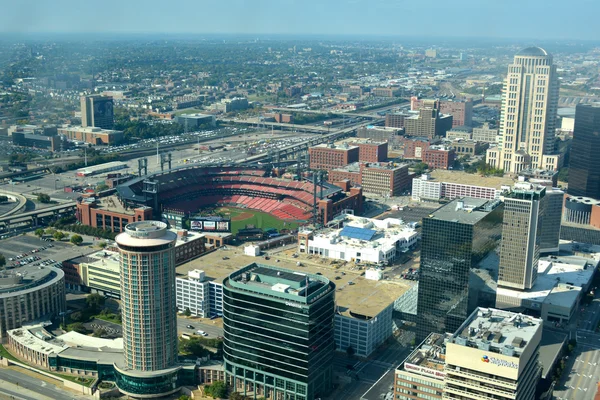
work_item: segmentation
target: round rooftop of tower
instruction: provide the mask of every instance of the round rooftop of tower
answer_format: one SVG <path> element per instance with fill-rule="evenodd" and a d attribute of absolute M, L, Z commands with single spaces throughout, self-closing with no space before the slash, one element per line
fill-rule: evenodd
<path fill-rule="evenodd" d="M 165 245 L 175 241 L 177 236 L 174 232 L 167 230 L 167 224 L 160 221 L 140 221 L 127 224 L 124 232 L 118 235 L 115 240 L 120 248 L 124 250 L 124 246 L 131 247 L 148 247 Z"/>
<path fill-rule="evenodd" d="M 519 51 L 516 55 L 517 56 L 547 56 L 549 55 L 546 50 L 543 49 L 539 47 L 529 47 Z"/>

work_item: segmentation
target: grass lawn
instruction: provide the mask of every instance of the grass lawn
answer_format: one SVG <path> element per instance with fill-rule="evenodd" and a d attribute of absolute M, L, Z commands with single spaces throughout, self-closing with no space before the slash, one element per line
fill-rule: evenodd
<path fill-rule="evenodd" d="M 114 314 L 110 313 L 112 314 L 101 315 L 103 314 L 91 315 L 90 320 L 94 319 L 94 318 L 111 322 L 116 324 L 121 325 L 121 321 L 118 318 L 118 314 Z"/>
<path fill-rule="evenodd" d="M 1 356 L 10 360 L 16 361 L 20 361 L 18 359 L 8 352 L 4 346 L 2 345 L 0 345 L 0 356 Z"/>
<path fill-rule="evenodd" d="M 91 385 L 95 378 L 80 377 L 61 374 L 51 372 L 51 374 L 56 376 L 76 383 L 84 386 L 88 387 Z"/>
<path fill-rule="evenodd" d="M 296 229 L 300 224 L 293 222 L 285 222 L 267 213 L 249 209 L 242 209 L 226 207 L 222 207 L 217 210 L 223 214 L 228 216 L 232 219 L 231 224 L 232 233 L 236 234 L 239 229 L 244 229 L 246 225 L 253 225 L 258 228 L 264 229 L 273 228 L 280 230 L 281 229 Z"/>

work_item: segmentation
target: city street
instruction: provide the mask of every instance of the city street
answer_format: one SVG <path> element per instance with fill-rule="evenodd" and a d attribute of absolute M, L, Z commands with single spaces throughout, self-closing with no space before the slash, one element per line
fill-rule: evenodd
<path fill-rule="evenodd" d="M 344 353 L 336 352 L 334 359 L 334 374 L 340 375 L 347 371 L 347 366 L 351 365 L 352 369 L 347 375 L 353 380 L 348 383 L 341 383 L 340 386 L 329 398 L 336 399 L 359 400 L 381 400 L 385 394 L 391 391 L 389 387 L 393 385 L 394 370 L 408 355 L 412 350 L 398 342 L 399 338 L 395 338 L 394 342 L 377 351 L 367 360 L 362 360 L 347 357 Z"/>
<path fill-rule="evenodd" d="M 209 338 L 222 337 L 223 335 L 223 328 L 222 328 L 216 324 L 200 322 L 201 321 L 182 317 L 177 317 L 177 323 L 178 333 L 186 333 L 191 334 L 196 332 L 201 329 L 207 333 Z M 194 329 L 187 328 L 188 324 L 194 327 Z"/>
<path fill-rule="evenodd" d="M 577 341 L 577 346 L 567 361 L 567 364 L 561 380 L 554 391 L 555 398 L 559 400 L 584 400 L 593 399 L 600 381 L 600 333 L 596 333 L 596 328 L 600 320 L 600 299 L 596 298 L 589 306 L 585 306 L 579 314 L 578 328 L 573 330 L 571 334 Z"/>
<path fill-rule="evenodd" d="M 6 399 L 13 395 L 15 399 L 39 400 L 78 399 L 76 400 L 92 399 L 93 397 L 58 387 L 47 382 L 43 379 L 38 379 L 29 375 L 19 367 L 0 368 L 0 395 L 4 395 Z M 59 380 L 56 384 L 60 385 Z"/>

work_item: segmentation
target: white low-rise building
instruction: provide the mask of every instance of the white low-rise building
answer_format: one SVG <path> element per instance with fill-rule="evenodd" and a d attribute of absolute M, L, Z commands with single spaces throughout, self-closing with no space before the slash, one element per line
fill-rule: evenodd
<path fill-rule="evenodd" d="M 395 259 L 400 252 L 404 252 L 416 244 L 419 236 L 415 229 L 406 224 L 402 220 L 389 218 L 384 220 L 378 220 L 359 217 L 352 215 L 346 215 L 339 221 L 344 227 L 333 229 L 329 228 L 318 232 L 302 231 L 299 235 L 299 252 L 317 255 L 327 258 L 339 260 L 377 264 L 384 264 Z"/>
<path fill-rule="evenodd" d="M 579 304 L 583 296 L 590 288 L 598 263 L 598 259 L 573 256 L 550 256 L 539 260 L 537 278 L 534 285 L 531 289 L 523 291 L 508 288 L 498 287 L 496 294 L 496 308 L 515 310 L 526 310 L 539 316 L 547 322 L 563 324 L 570 322 L 573 316 L 579 308 Z"/>
<path fill-rule="evenodd" d="M 188 272 L 188 277 L 176 277 L 176 304 L 179 311 L 184 313 L 188 308 L 192 315 L 204 318 L 221 315 L 222 313 L 222 286 L 220 282 L 216 282 L 206 277 L 204 271 L 196 269 Z"/>

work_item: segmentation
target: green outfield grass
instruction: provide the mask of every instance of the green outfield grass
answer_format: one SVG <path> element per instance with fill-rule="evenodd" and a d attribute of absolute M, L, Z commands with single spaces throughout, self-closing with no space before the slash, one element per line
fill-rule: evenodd
<path fill-rule="evenodd" d="M 232 233 L 236 234 L 239 229 L 244 229 L 248 225 L 253 225 L 258 228 L 264 229 L 273 228 L 280 230 L 281 229 L 296 229 L 300 224 L 293 222 L 285 222 L 267 213 L 249 209 L 243 209 L 228 207 L 222 207 L 217 209 L 218 212 L 231 218 L 231 223 Z"/>

